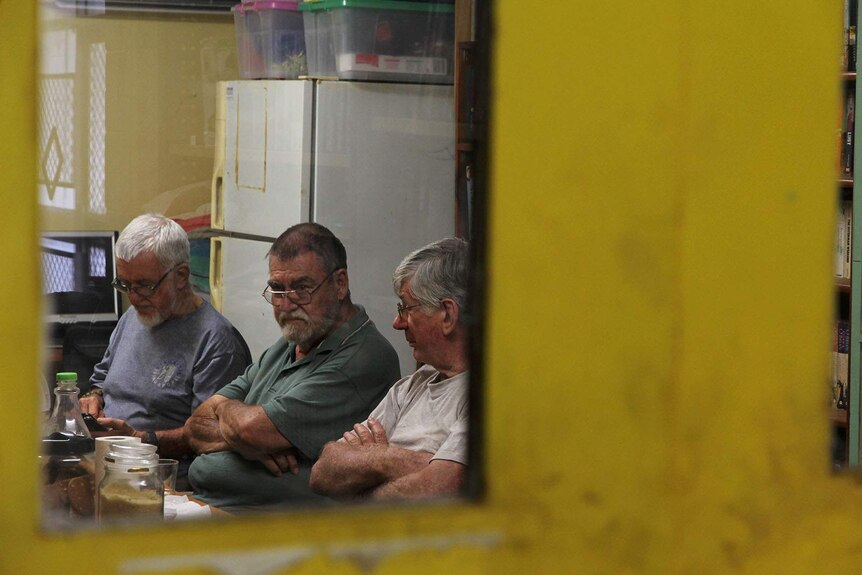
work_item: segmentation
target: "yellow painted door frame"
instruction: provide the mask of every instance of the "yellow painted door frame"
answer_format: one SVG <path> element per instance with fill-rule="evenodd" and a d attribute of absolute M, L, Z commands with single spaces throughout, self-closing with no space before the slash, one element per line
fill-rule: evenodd
<path fill-rule="evenodd" d="M 855 573 L 861 563 L 862 496 L 854 478 L 829 476 L 826 407 L 832 292 L 830 268 L 837 144 L 841 7 L 801 1 L 704 3 L 496 2 L 492 110 L 484 451 L 488 490 L 477 503 L 292 513 L 281 516 L 60 536 L 41 533 L 37 520 L 36 420 L 39 335 L 38 213 L 36 203 L 36 0 L 0 0 L 0 166 L 0 231 L 5 277 L 0 283 L 0 352 L 6 408 L 0 426 L 0 573 L 244 573 L 254 566 L 267 573 Z"/>

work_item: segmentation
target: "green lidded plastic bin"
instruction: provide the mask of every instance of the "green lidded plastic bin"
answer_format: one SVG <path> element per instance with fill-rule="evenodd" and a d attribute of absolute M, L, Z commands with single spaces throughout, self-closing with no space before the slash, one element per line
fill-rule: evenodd
<path fill-rule="evenodd" d="M 396 1 L 392 0 L 320 0 L 301 3 L 299 8 L 303 15 L 309 76 L 339 79 L 417 83 L 452 84 L 454 79 L 454 6 L 450 4 Z"/>

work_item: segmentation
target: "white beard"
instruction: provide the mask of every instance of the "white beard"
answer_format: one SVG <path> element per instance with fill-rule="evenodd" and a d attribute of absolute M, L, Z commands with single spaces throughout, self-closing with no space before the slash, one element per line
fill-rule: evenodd
<path fill-rule="evenodd" d="M 307 313 L 300 308 L 290 313 L 286 312 L 280 312 L 277 317 L 277 321 L 286 340 L 296 344 L 302 349 L 306 349 L 312 344 L 321 340 L 329 333 L 337 318 L 340 302 L 336 299 L 331 307 L 327 309 L 322 317 L 316 321 L 312 321 Z M 303 319 L 305 323 L 288 322 L 289 318 Z"/>
<path fill-rule="evenodd" d="M 154 314 L 146 316 L 137 311 L 137 317 L 141 324 L 149 328 L 153 328 L 163 323 L 166 318 L 156 309 Z"/>

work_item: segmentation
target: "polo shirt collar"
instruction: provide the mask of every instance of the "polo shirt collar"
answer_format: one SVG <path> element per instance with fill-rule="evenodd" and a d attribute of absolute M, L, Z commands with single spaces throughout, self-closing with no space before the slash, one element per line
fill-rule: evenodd
<path fill-rule="evenodd" d="M 333 351 L 338 348 L 345 339 L 359 329 L 365 323 L 369 321 L 367 314 L 363 306 L 354 303 L 357 312 L 354 316 L 331 333 L 317 346 L 309 353 L 301 359 L 292 363 L 291 367 L 313 360 L 320 353 Z M 295 343 L 290 343 L 289 353 L 289 357 L 295 357 Z"/>

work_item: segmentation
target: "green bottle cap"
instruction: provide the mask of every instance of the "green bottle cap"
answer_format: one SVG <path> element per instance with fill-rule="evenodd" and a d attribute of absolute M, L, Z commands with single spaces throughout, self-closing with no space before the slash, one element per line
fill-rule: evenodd
<path fill-rule="evenodd" d="M 56 381 L 61 382 L 59 381 L 68 382 L 77 382 L 77 372 L 58 372 L 56 375 Z"/>

